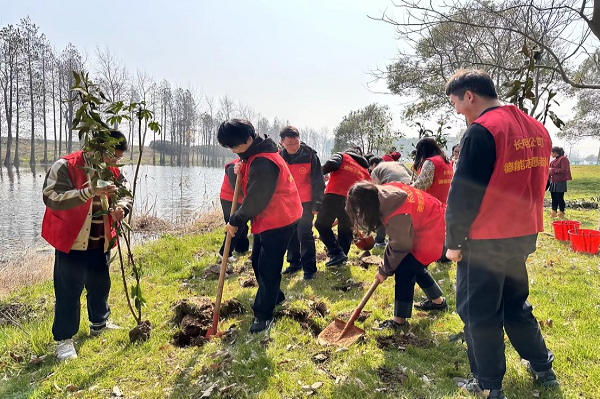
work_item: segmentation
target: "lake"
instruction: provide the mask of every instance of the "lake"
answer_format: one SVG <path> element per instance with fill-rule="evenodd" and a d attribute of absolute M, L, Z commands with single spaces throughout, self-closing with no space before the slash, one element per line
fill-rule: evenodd
<path fill-rule="evenodd" d="M 203 213 L 219 207 L 219 194 L 224 172 L 223 168 L 192 167 L 177 167 L 142 165 L 139 172 L 135 206 L 134 210 L 135 214 L 145 213 L 172 222 L 186 222 Z M 42 198 L 42 189 L 45 176 L 49 166 L 36 165 L 34 169 L 27 166 L 16 169 L 0 168 L 0 239 L 0 266 L 10 258 L 14 259 L 19 254 L 29 250 L 41 250 L 50 247 L 40 235 L 41 224 L 45 208 Z M 133 185 L 134 166 L 125 166 L 121 170 Z"/>

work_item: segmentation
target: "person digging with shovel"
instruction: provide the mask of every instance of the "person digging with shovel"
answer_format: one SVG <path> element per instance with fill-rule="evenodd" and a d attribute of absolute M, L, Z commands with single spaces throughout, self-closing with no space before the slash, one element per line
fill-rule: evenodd
<path fill-rule="evenodd" d="M 266 136 L 262 137 L 256 134 L 253 126 L 250 121 L 242 119 L 230 119 L 220 125 L 217 134 L 217 138 L 220 144 L 239 156 L 241 161 L 235 165 L 234 170 L 241 180 L 244 200 L 240 207 L 232 214 L 226 227 L 226 231 L 231 237 L 251 219 L 251 232 L 254 236 L 251 260 L 258 287 L 253 306 L 254 320 L 250 328 L 250 333 L 256 333 L 270 329 L 273 322 L 273 310 L 277 304 L 286 299 L 280 288 L 282 267 L 285 253 L 297 223 L 303 213 L 303 209 L 296 185 L 286 163 L 278 153 L 278 148 L 275 142 Z"/>
<path fill-rule="evenodd" d="M 442 291 L 435 281 L 427 271 L 427 265 L 437 260 L 442 252 L 445 234 L 445 225 L 444 218 L 445 206 L 438 200 L 432 196 L 407 184 L 396 182 L 380 185 L 368 182 L 360 182 L 353 185 L 348 192 L 346 203 L 346 211 L 353 222 L 369 232 L 376 231 L 381 225 L 385 226 L 389 237 L 389 241 L 385 251 L 383 264 L 379 268 L 375 278 L 382 284 L 389 276 L 395 275 L 394 318 L 381 323 L 381 328 L 407 329 L 409 325 L 407 319 L 411 317 L 412 312 L 415 282 L 417 282 L 429 298 L 441 299 L 444 306 L 447 302 L 442 297 Z"/>

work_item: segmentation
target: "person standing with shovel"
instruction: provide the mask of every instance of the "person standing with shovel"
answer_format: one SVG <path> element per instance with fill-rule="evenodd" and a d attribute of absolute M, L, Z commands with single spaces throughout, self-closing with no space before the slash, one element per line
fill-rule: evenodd
<path fill-rule="evenodd" d="M 445 206 L 438 200 L 432 196 L 407 184 L 396 182 L 380 185 L 368 182 L 360 182 L 353 185 L 348 192 L 346 203 L 346 211 L 353 222 L 369 232 L 376 231 L 378 227 L 385 225 L 389 238 L 385 252 L 383 264 L 379 268 L 375 278 L 382 284 L 389 276 L 395 275 L 394 317 L 380 324 L 381 328 L 406 329 L 409 325 L 407 320 L 412 314 L 415 281 L 418 281 L 422 289 L 429 298 L 440 298 L 443 292 L 426 269 L 427 265 L 439 259 L 443 249 L 445 226 L 444 218 Z"/>
<path fill-rule="evenodd" d="M 302 204 L 293 178 L 285 162 L 278 153 L 277 145 L 271 138 L 258 136 L 250 121 L 242 119 L 230 119 L 220 125 L 217 134 L 217 139 L 220 144 L 239 156 L 241 161 L 235 165 L 234 170 L 241 180 L 244 200 L 240 208 L 232 214 L 226 227 L 226 231 L 231 237 L 251 219 L 251 232 L 254 236 L 251 260 L 255 276 L 259 285 L 252 308 L 254 312 L 254 319 L 249 333 L 256 333 L 270 329 L 273 322 L 273 311 L 276 305 L 286 299 L 280 288 L 283 259 L 296 223 L 302 215 Z"/>

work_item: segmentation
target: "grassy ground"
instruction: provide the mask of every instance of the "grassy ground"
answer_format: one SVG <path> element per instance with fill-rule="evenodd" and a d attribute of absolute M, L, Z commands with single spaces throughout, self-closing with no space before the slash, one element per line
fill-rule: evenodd
<path fill-rule="evenodd" d="M 180 299 L 196 296 L 214 297 L 217 282 L 203 277 L 206 268 L 217 263 L 215 254 L 223 236 L 219 231 L 178 236 L 166 235 L 137 249 L 137 256 L 145 274 L 143 283 L 148 301 L 145 311 L 154 326 L 151 339 L 143 344 L 130 344 L 126 331 L 133 326 L 125 305 L 122 285 L 115 269 L 110 301 L 115 322 L 128 328 L 90 339 L 85 321 L 76 337 L 79 358 L 63 363 L 56 362 L 51 332 L 53 299 L 51 282 L 44 282 L 23 288 L 0 301 L 0 306 L 17 311 L 16 319 L 7 323 L 0 314 L 0 398 L 107 398 L 122 393 L 125 398 L 302 398 L 309 396 L 329 398 L 461 398 L 467 396 L 455 387 L 452 378 L 469 373 L 464 343 L 452 339 L 463 327 L 455 311 L 438 314 L 413 313 L 411 331 L 415 335 L 391 345 L 392 333 L 371 329 L 392 314 L 393 283 L 391 279 L 378 289 L 365 309 L 373 313 L 359 326 L 366 330 L 364 341 L 355 344 L 345 351 L 320 346 L 310 329 L 290 317 L 278 318 L 268 338 L 265 334 L 248 335 L 251 313 L 223 321 L 222 330 L 234 325 L 234 336 L 225 341 L 216 339 L 201 347 L 179 348 L 169 343 L 176 330 L 169 322 L 173 315 L 172 304 Z M 600 350 L 596 329 L 600 316 L 598 275 L 600 271 L 599 257 L 571 252 L 568 244 L 541 233 L 537 252 L 529 258 L 531 297 L 547 343 L 556 355 L 555 369 L 563 385 L 560 391 L 546 391 L 533 384 L 507 340 L 507 370 L 505 390 L 510 398 L 596 398 L 600 382 L 600 370 L 597 366 Z M 352 312 L 376 273 L 373 265 L 367 271 L 359 265 L 357 249 L 352 249 L 350 265 L 331 271 L 320 261 L 318 279 L 306 282 L 299 276 L 283 279 L 282 286 L 287 295 L 286 308 L 311 312 L 315 303 L 324 302 L 330 310 L 324 317 L 315 316 L 314 320 L 322 329 L 337 315 Z M 599 193 L 589 186 L 597 183 L 598 168 L 574 168 L 575 182 L 569 186 L 572 199 Z M 451 309 L 455 309 L 455 264 L 432 264 L 430 270 L 445 292 Z M 248 309 L 256 288 L 242 288 L 240 283 L 252 275 L 247 271 L 229 276 L 225 284 L 224 299 L 238 298 Z M 569 210 L 568 217 L 581 221 L 584 228 L 596 228 L 599 210 Z M 345 292 L 334 289 L 350 278 L 366 286 Z M 240 267 L 249 261 L 243 256 L 235 265 Z M 580 177 L 590 179 L 589 184 L 579 184 Z M 424 295 L 417 288 L 416 299 Z M 551 232 L 549 217 L 545 228 Z M 42 360 L 31 357 L 46 355 Z M 83 309 L 82 320 L 87 318 Z"/>

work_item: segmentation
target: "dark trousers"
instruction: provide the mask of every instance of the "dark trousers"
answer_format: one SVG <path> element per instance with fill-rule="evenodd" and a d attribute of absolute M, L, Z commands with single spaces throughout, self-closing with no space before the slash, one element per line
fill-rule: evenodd
<path fill-rule="evenodd" d="M 225 257 L 229 257 L 233 251 L 240 253 L 244 253 L 248 251 L 249 247 L 248 231 L 248 227 L 246 223 L 246 225 L 238 229 L 235 235 L 232 239 L 230 249 L 230 253 Z M 229 221 L 231 211 L 232 203 L 233 202 L 221 199 L 220 200 L 224 218 L 226 225 Z M 220 255 L 223 255 L 225 244 L 226 234 L 219 252 Z"/>
<path fill-rule="evenodd" d="M 350 219 L 345 210 L 346 197 L 334 194 L 325 194 L 321 210 L 317 216 L 315 223 L 315 227 L 318 231 L 321 239 L 326 247 L 329 256 L 334 256 L 343 251 L 346 255 L 349 252 L 353 237 L 352 226 Z M 338 221 L 338 238 L 333 232 L 332 225 L 336 218 Z"/>
<path fill-rule="evenodd" d="M 87 305 L 89 320 L 92 324 L 102 324 L 107 320 L 110 314 L 110 309 L 108 305 L 108 298 L 111 284 L 109 270 L 110 252 L 104 253 L 103 248 L 84 251 L 70 251 L 68 254 L 55 250 L 54 277 L 54 288 L 56 301 L 55 308 L 55 314 L 52 331 L 55 340 L 58 341 L 72 338 L 79 331 L 80 317 L 80 298 L 84 288 L 86 289 Z"/>
<path fill-rule="evenodd" d="M 303 211 L 301 218 L 296 225 L 287 249 L 287 261 L 293 266 L 302 267 L 305 274 L 311 274 L 317 272 L 316 261 L 316 255 L 315 242 L 313 232 L 313 220 L 314 216 L 312 212 L 312 202 L 302 203 Z"/>
<path fill-rule="evenodd" d="M 254 316 L 262 320 L 267 320 L 273 318 L 273 311 L 277 303 L 286 298 L 280 288 L 281 274 L 285 253 L 295 228 L 295 223 L 284 227 L 268 230 L 254 235 L 252 255 L 251 258 L 253 270 L 258 283 L 258 289 L 253 306 Z"/>
<path fill-rule="evenodd" d="M 468 347 L 468 356 L 471 370 L 484 389 L 501 389 L 503 377 L 506 370 L 505 360 L 504 329 L 513 346 L 521 358 L 529 361 L 535 371 L 545 371 L 551 368 L 554 357 L 553 353 L 547 349 L 536 319 L 532 313 L 532 307 L 527 300 L 529 292 L 526 264 L 527 253 L 515 250 L 506 245 L 498 245 L 503 240 L 478 240 L 470 242 L 462 252 L 463 258 L 458 264 L 457 273 L 457 310 L 465 326 L 465 335 Z"/>
<path fill-rule="evenodd" d="M 376 232 L 375 243 L 385 243 L 386 233 L 386 229 L 385 225 L 382 224 L 381 226 L 377 228 Z"/>
<path fill-rule="evenodd" d="M 565 207 L 564 192 L 554 192 L 550 191 L 552 203 L 551 206 L 553 211 L 559 210 L 563 213 L 565 211 Z"/>
<path fill-rule="evenodd" d="M 394 317 L 410 318 L 412 313 L 414 294 L 414 286 L 416 281 L 430 299 L 434 299 L 442 296 L 442 291 L 435 281 L 428 272 L 426 266 L 419 262 L 410 252 L 400 263 L 395 272 Z"/>

